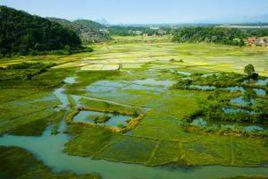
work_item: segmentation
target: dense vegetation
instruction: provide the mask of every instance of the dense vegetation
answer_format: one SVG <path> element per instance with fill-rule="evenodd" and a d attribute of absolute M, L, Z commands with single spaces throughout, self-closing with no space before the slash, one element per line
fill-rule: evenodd
<path fill-rule="evenodd" d="M 106 31 L 106 27 L 96 22 L 89 20 L 77 20 L 72 22 L 64 19 L 53 18 L 49 18 L 50 21 L 58 23 L 62 25 L 66 28 L 70 29 L 76 32 L 84 43 L 101 42 L 106 41 L 111 39 L 111 38 L 107 30 Z"/>
<path fill-rule="evenodd" d="M 107 27 L 94 21 L 82 19 L 78 19 L 80 20 L 75 20 L 74 23 L 79 24 L 82 26 L 90 28 L 95 30 L 99 30 L 103 28 L 105 28 Z"/>
<path fill-rule="evenodd" d="M 64 49 L 75 49 L 80 48 L 81 42 L 78 36 L 71 30 L 65 28 L 59 24 L 40 17 L 31 15 L 22 11 L 18 11 L 14 9 L 3 6 L 0 6 L 0 56 L 21 55 L 43 51 L 48 51 Z"/>
<path fill-rule="evenodd" d="M 195 117 L 201 116 L 205 119 L 209 121 L 223 121 L 236 122 L 259 123 L 267 123 L 267 118 L 268 112 L 266 108 L 267 103 L 264 97 L 266 93 L 267 87 L 259 85 L 255 83 L 258 78 L 258 74 L 256 73 L 253 64 L 249 64 L 245 66 L 244 71 L 246 75 L 243 75 L 235 73 L 219 73 L 207 75 L 203 75 L 198 73 L 192 75 L 190 79 L 188 78 L 180 78 L 173 88 L 179 89 L 192 90 L 206 91 L 210 91 L 211 94 L 206 98 L 208 99 L 202 101 L 200 105 L 202 110 L 197 111 L 191 118 L 191 120 L 197 118 Z M 242 100 L 238 103 L 233 103 L 231 99 L 236 99 L 240 96 Z M 256 94 L 256 89 L 260 89 L 264 91 L 264 94 Z"/>
<path fill-rule="evenodd" d="M 231 45 L 235 45 L 244 46 L 244 41 L 242 40 L 246 37 L 246 33 L 245 33 L 238 29 L 225 28 L 211 27 L 186 27 L 181 29 L 176 32 L 173 38 L 174 41 L 181 42 L 198 42 L 217 43 Z"/>
<path fill-rule="evenodd" d="M 153 29 L 149 27 L 145 27 L 131 26 L 112 26 L 108 28 L 110 29 L 109 30 L 112 35 L 127 36 L 133 36 L 137 35 L 146 34 L 150 36 L 155 35 L 153 34 L 159 35 L 163 35 L 169 32 L 171 30 L 168 28 L 159 28 Z"/>
<path fill-rule="evenodd" d="M 259 37 L 268 36 L 268 29 L 266 28 L 261 29 L 257 28 L 255 29 L 247 29 L 242 31 L 248 35 L 246 36 L 252 36 Z"/>

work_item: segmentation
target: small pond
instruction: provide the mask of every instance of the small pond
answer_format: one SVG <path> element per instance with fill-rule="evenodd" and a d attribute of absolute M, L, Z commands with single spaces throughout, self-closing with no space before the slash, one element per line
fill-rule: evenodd
<path fill-rule="evenodd" d="M 67 84 L 72 84 L 76 83 L 76 77 L 68 77 L 64 79 L 64 82 Z"/>
<path fill-rule="evenodd" d="M 264 86 L 268 84 L 268 78 L 264 79 L 266 80 L 257 80 L 256 83 L 257 85 Z"/>
<path fill-rule="evenodd" d="M 245 93 L 246 91 L 243 87 L 239 86 L 234 86 L 223 88 L 218 88 L 214 86 L 204 85 L 189 85 L 190 89 L 194 89 L 206 91 L 219 89 L 226 90 L 232 92 L 236 92 L 238 91 L 242 93 Z M 258 96 L 264 96 L 266 95 L 266 91 L 262 89 L 255 88 L 253 89 Z"/>
<path fill-rule="evenodd" d="M 268 78 L 264 79 L 254 80 L 247 80 L 243 81 L 243 84 L 252 83 L 256 85 L 263 86 L 267 85 L 268 83 Z"/>
<path fill-rule="evenodd" d="M 235 130 L 237 127 L 242 128 L 246 131 L 249 132 L 256 132 L 266 130 L 266 128 L 260 125 L 256 125 L 241 123 L 236 123 L 224 121 L 207 121 L 202 118 L 203 117 L 199 117 L 195 119 L 194 119 L 191 124 L 192 126 L 205 127 L 215 127 L 223 129 L 226 129 Z"/>
<path fill-rule="evenodd" d="M 224 107 L 223 109 L 222 107 L 223 112 L 227 114 L 243 113 L 252 114 L 256 114 L 256 112 L 254 111 L 249 111 L 244 109 L 229 107 Z"/>
<path fill-rule="evenodd" d="M 249 101 L 246 101 L 243 96 L 242 96 L 235 98 L 230 101 L 232 104 L 238 105 L 244 107 L 249 106 Z M 250 101 L 251 106 L 252 105 L 256 104 L 255 103 L 255 102 L 252 98 Z"/>
<path fill-rule="evenodd" d="M 233 86 L 225 88 L 227 90 L 233 92 L 239 91 L 243 93 L 245 92 L 245 89 L 243 87 L 237 86 Z"/>
<path fill-rule="evenodd" d="M 266 95 L 266 91 L 262 89 L 258 89 L 257 88 L 253 89 L 258 96 L 265 96 Z"/>
<path fill-rule="evenodd" d="M 218 89 L 214 86 L 208 86 L 194 85 L 190 85 L 190 89 L 194 89 L 203 90 L 213 90 Z"/>
<path fill-rule="evenodd" d="M 97 117 L 107 117 L 111 118 L 107 121 L 103 123 L 96 123 L 99 125 L 106 126 L 110 126 L 114 127 L 123 126 L 123 127 L 127 126 L 127 121 L 133 118 L 130 116 L 121 115 L 117 115 L 109 113 L 100 112 L 92 111 L 80 111 L 73 119 L 74 122 L 79 122 L 94 123 L 94 119 Z"/>
<path fill-rule="evenodd" d="M 207 123 L 203 118 L 199 117 L 195 119 L 194 119 L 191 124 L 191 125 L 196 126 L 203 127 L 207 126 Z"/>

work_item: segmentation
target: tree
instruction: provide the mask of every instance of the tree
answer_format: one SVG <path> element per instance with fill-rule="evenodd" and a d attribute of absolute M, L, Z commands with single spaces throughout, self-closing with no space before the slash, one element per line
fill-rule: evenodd
<path fill-rule="evenodd" d="M 246 65 L 244 69 L 244 74 L 245 72 L 248 76 L 249 77 L 253 77 L 251 76 L 255 73 L 255 69 L 253 65 L 251 64 L 247 64 L 249 65 Z"/>

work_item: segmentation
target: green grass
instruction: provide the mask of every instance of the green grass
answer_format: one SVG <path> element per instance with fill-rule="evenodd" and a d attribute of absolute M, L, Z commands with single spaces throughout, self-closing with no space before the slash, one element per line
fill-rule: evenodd
<path fill-rule="evenodd" d="M 145 164 L 148 160 L 149 159 L 154 148 L 156 144 L 156 142 L 152 140 L 145 139 L 132 137 L 118 137 L 113 140 L 112 140 L 110 145 L 101 150 L 94 158 L 99 159 L 103 159 L 114 161 L 120 161 L 128 163 L 140 163 Z"/>
<path fill-rule="evenodd" d="M 109 143 L 114 134 L 106 130 L 97 128 L 92 128 L 84 127 L 80 125 L 73 124 L 71 125 L 70 125 L 67 132 L 75 136 L 65 145 L 65 152 L 72 155 L 87 156 L 92 156 L 102 148 Z"/>
<path fill-rule="evenodd" d="M 183 166 L 183 167 L 186 166 L 186 162 L 184 161 L 187 159 L 183 159 L 181 153 L 182 152 L 181 145 L 182 147 L 181 143 L 177 142 L 169 141 L 159 141 L 159 145 L 158 146 L 155 150 L 155 154 L 152 157 L 148 162 L 149 165 L 163 165 L 172 163 Z"/>
<path fill-rule="evenodd" d="M 203 135 L 199 140 L 192 143 L 187 143 L 183 146 L 185 146 L 185 153 L 187 160 L 189 164 L 194 165 L 198 164 L 205 165 L 217 164 L 229 166 L 255 166 L 261 163 L 265 163 L 267 160 L 267 152 L 265 144 L 265 140 L 259 139 L 250 138 L 230 137 L 221 136 L 221 137 L 217 136 L 209 135 L 211 136 Z"/>

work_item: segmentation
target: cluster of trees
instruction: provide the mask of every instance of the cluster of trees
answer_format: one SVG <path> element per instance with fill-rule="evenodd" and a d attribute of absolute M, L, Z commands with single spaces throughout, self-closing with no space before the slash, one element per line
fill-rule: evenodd
<path fill-rule="evenodd" d="M 186 89 L 190 90 L 191 89 L 198 90 L 202 90 L 201 88 L 199 89 L 195 88 L 191 88 L 191 85 L 209 86 L 212 87 L 221 88 L 225 88 L 235 86 L 242 86 L 240 85 L 246 86 L 242 83 L 246 80 L 252 77 L 257 75 L 251 75 L 253 72 L 252 73 L 250 68 L 250 76 L 245 76 L 240 74 L 234 73 L 224 73 L 226 72 L 210 74 L 204 77 L 202 73 L 196 73 L 191 75 L 191 79 L 179 78 L 176 84 L 172 86 L 174 87 L 172 88 L 179 89 Z M 244 72 L 247 73 L 248 75 L 248 72 Z M 213 88 L 211 89 L 212 91 L 213 89 Z M 205 89 L 208 90 L 210 90 L 209 89 Z"/>
<path fill-rule="evenodd" d="M 112 35 L 126 36 L 130 36 L 141 35 L 136 33 L 139 32 L 142 34 L 146 34 L 150 36 L 155 35 L 153 34 L 160 35 L 164 35 L 164 33 L 168 33 L 172 30 L 169 28 L 153 29 L 149 27 L 145 27 L 131 26 L 113 26 L 109 27 L 109 30 Z"/>
<path fill-rule="evenodd" d="M 93 21 L 89 20 L 79 20 L 71 21 L 73 22 L 64 19 L 54 18 L 48 18 L 51 22 L 55 22 L 60 24 L 66 28 L 76 32 L 76 33 L 84 43 L 88 43 L 101 42 L 109 40 L 111 40 L 111 37 L 106 27 L 105 26 Z"/>
<path fill-rule="evenodd" d="M 256 97 L 254 93 L 253 89 L 249 88 L 246 89 L 246 93 L 243 98 L 247 101 L 248 105 L 247 107 L 238 106 L 236 105 L 232 105 L 230 102 L 231 97 L 225 94 L 226 93 L 222 93 L 219 91 L 215 91 L 215 93 L 208 96 L 207 99 L 202 102 L 201 108 L 202 110 L 192 116 L 191 116 L 190 120 L 199 115 L 201 116 L 208 121 L 210 120 L 215 121 L 219 121 L 240 122 L 257 123 L 261 123 L 266 122 L 267 116 L 267 111 L 264 109 L 265 105 L 264 103 L 261 103 L 260 106 L 253 106 L 250 101 Z M 234 109 L 236 111 L 231 112 L 227 112 L 222 109 L 228 109 L 230 106 L 230 109 Z"/>
<path fill-rule="evenodd" d="M 267 28 L 263 28 L 261 29 L 257 28 L 255 29 L 250 29 L 242 30 L 246 35 L 248 37 L 254 36 L 255 37 L 261 37 L 268 36 L 268 30 Z"/>
<path fill-rule="evenodd" d="M 0 56 L 8 56 L 17 54 L 19 55 L 23 55 L 34 52 L 43 51 L 48 51 L 64 49 L 76 49 L 81 47 L 81 42 L 79 38 L 74 31 L 65 28 L 59 24 L 40 17 L 31 15 L 25 12 L 16 10 L 5 6 L 0 6 Z"/>
<path fill-rule="evenodd" d="M 246 36 L 246 33 L 238 29 L 225 28 L 213 27 L 184 27 L 186 28 L 179 29 L 174 35 L 173 40 L 179 42 L 198 42 L 217 43 L 231 45 L 237 45 L 241 46 L 245 45 L 243 40 Z"/>

